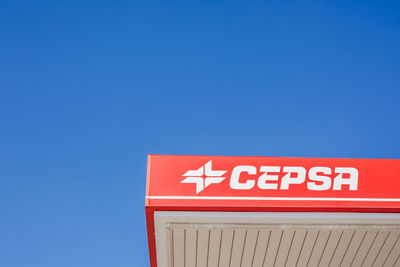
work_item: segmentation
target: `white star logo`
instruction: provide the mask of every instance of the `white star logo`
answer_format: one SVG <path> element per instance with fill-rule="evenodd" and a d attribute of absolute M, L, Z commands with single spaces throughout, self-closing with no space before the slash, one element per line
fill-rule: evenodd
<path fill-rule="evenodd" d="M 195 183 L 196 185 L 196 194 L 197 194 L 207 187 L 212 184 L 216 184 L 221 182 L 226 178 L 224 177 L 220 177 L 228 171 L 221 170 L 217 171 L 218 170 L 212 170 L 212 160 L 210 160 L 203 166 L 196 170 L 190 170 L 183 174 L 186 178 L 181 181 L 181 183 Z"/>

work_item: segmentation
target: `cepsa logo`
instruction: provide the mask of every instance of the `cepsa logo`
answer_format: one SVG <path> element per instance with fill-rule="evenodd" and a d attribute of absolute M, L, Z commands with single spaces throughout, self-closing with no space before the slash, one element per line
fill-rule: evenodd
<path fill-rule="evenodd" d="M 358 169 L 351 167 L 337 167 L 333 168 L 321 166 L 312 167 L 307 170 L 301 166 L 260 166 L 259 168 L 249 165 L 240 165 L 233 167 L 229 181 L 230 188 L 236 190 L 252 190 L 256 185 L 259 189 L 268 190 L 289 190 L 291 185 L 297 185 L 304 184 L 308 190 L 316 191 L 337 190 L 347 189 L 350 190 L 358 190 Z M 227 178 L 222 176 L 229 170 L 212 170 L 212 162 L 211 160 L 199 168 L 194 170 L 190 170 L 183 174 L 185 178 L 180 183 L 192 183 L 196 185 L 196 195 L 212 184 L 220 183 Z"/>

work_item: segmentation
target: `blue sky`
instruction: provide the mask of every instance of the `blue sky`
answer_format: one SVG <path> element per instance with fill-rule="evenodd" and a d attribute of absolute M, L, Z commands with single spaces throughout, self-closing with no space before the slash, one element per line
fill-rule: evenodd
<path fill-rule="evenodd" d="M 125 1 L 5 1 L 0 4 L 0 265 L 11 267 L 149 266 L 144 211 L 145 178 L 147 154 L 186 154 L 382 158 L 400 158 L 400 7 L 398 1 Z"/>

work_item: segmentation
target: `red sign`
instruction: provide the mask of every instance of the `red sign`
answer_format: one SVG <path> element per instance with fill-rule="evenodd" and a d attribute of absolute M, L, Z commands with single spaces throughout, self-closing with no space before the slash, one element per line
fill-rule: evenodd
<path fill-rule="evenodd" d="M 257 157 L 207 156 L 180 156 L 150 155 L 148 165 L 148 181 L 146 199 L 146 206 L 189 207 L 294 207 L 344 208 L 400 208 L 400 160 L 392 159 L 349 159 L 313 158 Z"/>

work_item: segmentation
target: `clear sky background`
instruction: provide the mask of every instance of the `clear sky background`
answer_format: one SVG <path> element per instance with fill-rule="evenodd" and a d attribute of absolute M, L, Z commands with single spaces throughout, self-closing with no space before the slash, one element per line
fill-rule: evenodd
<path fill-rule="evenodd" d="M 14 267 L 149 266 L 144 207 L 147 154 L 181 154 L 381 158 L 400 158 L 400 1 L 394 1 L 86 1 L 20 1 L 2 0 L 0 4 L 0 266 Z"/>

